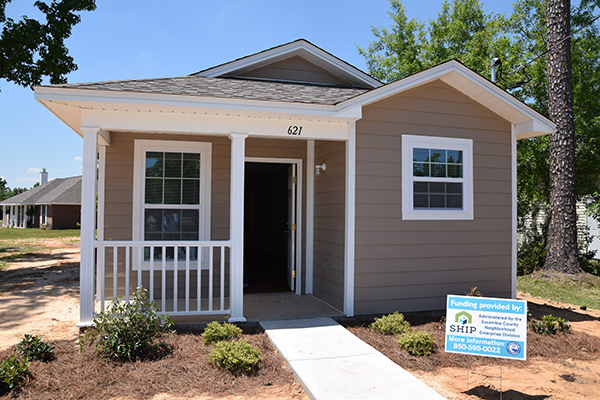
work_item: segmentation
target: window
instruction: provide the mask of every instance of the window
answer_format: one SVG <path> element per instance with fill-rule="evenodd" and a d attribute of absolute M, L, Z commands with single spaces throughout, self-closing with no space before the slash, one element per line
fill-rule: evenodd
<path fill-rule="evenodd" d="M 429 220 L 446 219 L 473 219 L 472 148 L 472 139 L 464 139 L 407 135 L 402 135 L 402 207 L 403 219 L 425 219 Z"/>
<path fill-rule="evenodd" d="M 134 176 L 134 212 L 133 228 L 134 240 L 155 241 L 188 241 L 208 240 L 210 231 L 210 170 L 211 144 L 202 142 L 184 142 L 135 140 Z M 176 256 L 178 260 L 186 260 L 186 247 L 166 247 L 165 259 L 172 264 Z M 144 249 L 143 261 L 148 264 L 151 257 L 156 261 L 162 261 L 162 247 L 155 248 L 152 256 L 150 246 Z M 198 257 L 198 247 L 190 247 L 190 260 L 196 261 Z"/>

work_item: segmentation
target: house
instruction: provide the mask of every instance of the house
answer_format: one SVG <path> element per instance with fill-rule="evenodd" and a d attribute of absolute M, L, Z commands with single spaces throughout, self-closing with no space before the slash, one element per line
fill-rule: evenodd
<path fill-rule="evenodd" d="M 80 223 L 81 207 L 81 185 L 82 177 L 78 176 L 66 178 L 58 178 L 50 181 L 46 180 L 48 176 L 45 167 L 41 172 L 40 185 L 0 202 L 3 218 L 0 222 L 0 226 L 6 227 L 31 228 L 47 227 L 49 229 L 76 229 Z"/>
<path fill-rule="evenodd" d="M 127 299 L 135 286 L 144 286 L 162 311 L 174 316 L 227 316 L 230 321 L 244 321 L 244 286 L 258 285 L 317 297 L 350 316 L 397 311 L 443 310 L 447 293 L 462 294 L 475 284 L 487 296 L 512 297 L 516 295 L 516 140 L 554 132 L 554 123 L 455 60 L 386 85 L 311 43 L 298 40 L 183 77 L 35 86 L 35 98 L 83 138 L 80 326 L 88 325 L 107 300 L 119 295 Z M 96 193 L 98 197 L 97 237 L 94 230 Z"/>

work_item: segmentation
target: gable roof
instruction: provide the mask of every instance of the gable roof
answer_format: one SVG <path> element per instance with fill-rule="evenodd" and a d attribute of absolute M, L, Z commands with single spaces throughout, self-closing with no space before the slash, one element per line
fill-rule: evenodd
<path fill-rule="evenodd" d="M 66 178 L 57 178 L 12 197 L 1 202 L 0 205 L 77 205 L 81 204 L 81 176 L 77 176 Z"/>
<path fill-rule="evenodd" d="M 236 76 L 261 67 L 297 56 L 319 67 L 346 82 L 351 86 L 372 89 L 383 85 L 381 82 L 357 68 L 333 55 L 304 39 L 298 39 L 298 40 L 278 46 L 213 67 L 197 72 L 192 75 L 211 77 Z"/>
<path fill-rule="evenodd" d="M 228 78 L 213 78 L 192 75 L 180 77 L 151 79 L 127 80 L 54 85 L 51 87 L 70 89 L 157 94 L 221 98 L 228 99 L 240 99 L 328 105 L 333 105 L 349 99 L 368 91 L 370 89 L 346 87 L 336 87 L 298 83 L 262 81 Z"/>

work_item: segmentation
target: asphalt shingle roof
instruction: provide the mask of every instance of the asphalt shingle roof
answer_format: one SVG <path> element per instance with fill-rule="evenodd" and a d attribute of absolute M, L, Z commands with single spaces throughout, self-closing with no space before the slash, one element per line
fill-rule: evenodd
<path fill-rule="evenodd" d="M 130 80 L 52 85 L 52 87 L 94 90 L 177 95 L 268 101 L 325 105 L 334 105 L 369 91 L 371 89 L 347 87 L 335 87 L 319 85 L 231 78 L 212 78 L 200 76 L 184 76 L 182 77 Z"/>
<path fill-rule="evenodd" d="M 45 204 L 56 205 L 81 204 L 81 176 L 76 176 L 67 178 L 59 178 L 55 179 L 0 202 L 0 205 L 22 205 Z"/>

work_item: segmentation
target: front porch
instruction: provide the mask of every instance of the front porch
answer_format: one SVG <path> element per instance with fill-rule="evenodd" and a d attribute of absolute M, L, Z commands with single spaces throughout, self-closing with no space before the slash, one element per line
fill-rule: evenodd
<path fill-rule="evenodd" d="M 96 313 L 104 311 L 113 298 L 129 299 L 137 287 L 145 287 L 149 298 L 159 306 L 159 311 L 181 320 L 202 321 L 227 318 L 232 322 L 242 322 L 260 315 L 247 308 L 244 293 L 246 262 L 245 246 L 251 250 L 255 243 L 245 243 L 244 237 L 260 234 L 247 231 L 244 215 L 246 165 L 260 163 L 267 165 L 294 165 L 296 189 L 291 192 L 298 204 L 293 214 L 294 235 L 289 246 L 293 268 L 289 288 L 299 299 L 284 302 L 306 301 L 303 295 L 315 294 L 317 303 L 324 301 L 332 305 L 324 315 L 315 311 L 318 316 L 336 316 L 342 309 L 347 316 L 352 316 L 352 283 L 353 246 L 343 240 L 352 240 L 354 235 L 343 235 L 343 229 L 352 226 L 353 208 L 344 204 L 349 196 L 344 188 L 354 184 L 353 162 L 345 162 L 354 155 L 349 149 L 353 142 L 309 139 L 292 141 L 273 138 L 250 138 L 245 134 L 232 134 L 227 137 L 185 136 L 115 132 L 109 134 L 97 128 L 84 129 L 84 159 L 82 193 L 81 263 L 81 314 L 79 326 L 89 326 Z M 188 205 L 144 205 L 144 197 L 150 193 L 144 188 L 150 157 L 155 164 L 156 149 L 174 154 L 175 148 L 200 146 L 208 150 L 199 158 L 205 162 L 199 182 L 204 182 L 197 212 Z M 315 177 L 316 163 L 326 158 L 330 166 L 328 173 Z M 330 253 L 332 228 L 322 224 L 334 224 L 336 249 Z M 179 240 L 165 227 L 172 223 L 178 225 Z M 192 238 L 184 227 L 185 221 L 200 233 Z M 281 310 L 273 318 L 290 317 L 289 310 Z M 310 316 L 315 308 L 309 306 L 299 317 Z M 315 257 L 327 258 L 327 271 Z M 332 296 L 321 288 L 328 285 L 335 291 Z M 153 154 L 141 146 L 154 145 Z M 95 197 L 98 201 L 97 210 L 93 207 Z M 97 220 L 97 234 L 92 230 Z M 276 228 L 282 232 L 290 229 Z M 98 163 L 94 162 L 96 151 Z"/>

